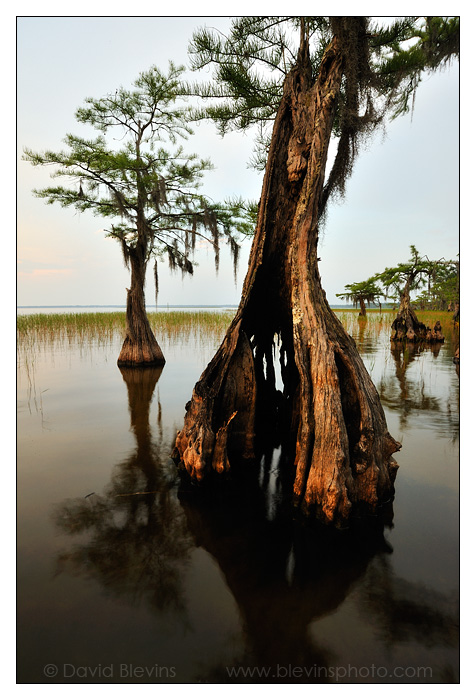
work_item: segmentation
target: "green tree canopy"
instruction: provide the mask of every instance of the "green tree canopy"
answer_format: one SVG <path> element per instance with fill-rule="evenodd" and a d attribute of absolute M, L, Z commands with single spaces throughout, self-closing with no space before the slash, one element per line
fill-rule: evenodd
<path fill-rule="evenodd" d="M 459 260 L 450 260 L 436 266 L 432 274 L 429 279 L 429 284 L 427 289 L 420 292 L 415 302 L 423 308 L 428 308 L 436 310 L 442 309 L 455 308 L 459 301 Z"/>
<path fill-rule="evenodd" d="M 259 128 L 253 165 L 264 169 L 273 124 L 282 95 L 285 77 L 297 62 L 303 32 L 309 45 L 312 77 L 317 75 L 326 49 L 333 35 L 338 36 L 345 56 L 344 76 L 340 88 L 332 133 L 338 138 L 337 154 L 321 196 L 320 217 L 324 214 L 326 203 L 331 195 L 342 195 L 359 147 L 377 126 L 383 123 L 386 117 L 393 118 L 411 109 L 416 89 L 424 74 L 441 68 L 459 54 L 459 17 L 398 17 L 393 20 L 378 21 L 364 17 L 272 17 L 234 17 L 228 36 L 224 36 L 216 30 L 203 28 L 195 32 L 189 50 L 193 69 L 213 68 L 213 78 L 207 83 L 194 82 L 186 87 L 186 92 L 206 98 L 206 106 L 195 113 L 195 118 L 212 118 L 222 135 L 233 130 L 245 131 L 252 126 Z"/>
<path fill-rule="evenodd" d="M 426 284 L 429 293 L 430 292 L 434 281 L 445 278 L 451 269 L 453 269 L 453 262 L 442 259 L 432 261 L 426 256 L 422 257 L 414 245 L 410 246 L 411 254 L 410 260 L 405 263 L 400 263 L 393 267 L 388 267 L 382 272 L 374 276 L 374 279 L 379 281 L 384 285 L 386 297 L 393 292 L 398 295 L 400 299 L 404 296 L 409 296 L 411 292 L 420 289 Z"/>
<path fill-rule="evenodd" d="M 101 99 L 88 98 L 76 114 L 77 122 L 92 126 L 101 133 L 96 139 L 68 134 L 64 140 L 67 148 L 62 151 L 37 153 L 25 148 L 23 157 L 34 165 L 57 166 L 51 177 L 68 179 L 70 185 L 34 190 L 35 195 L 46 200 L 48 204 L 57 203 L 64 207 L 71 206 L 80 212 L 88 211 L 111 220 L 107 235 L 119 241 L 123 250 L 125 263 L 129 263 L 131 249 L 137 246 L 143 229 L 146 237 L 147 258 L 167 254 L 171 268 L 179 267 L 185 272 L 194 273 L 191 259 L 197 235 L 212 243 L 218 260 L 220 237 L 227 238 L 235 257 L 239 248 L 238 234 L 251 234 L 254 223 L 254 205 L 237 199 L 221 204 L 214 203 L 199 191 L 205 173 L 213 167 L 209 160 L 201 159 L 195 154 L 186 154 L 180 144 L 172 151 L 170 147 L 191 134 L 188 109 L 176 105 L 182 70 L 170 64 L 167 75 L 154 67 L 140 75 L 134 84 L 136 89 L 131 91 L 121 88 Z"/>
<path fill-rule="evenodd" d="M 72 207 L 79 212 L 89 211 L 111 221 L 105 233 L 120 243 L 125 264 L 131 269 L 131 288 L 128 300 L 128 341 L 137 348 L 155 344 L 145 313 L 144 289 L 146 268 L 151 257 L 156 259 L 154 274 L 158 294 L 157 257 L 167 256 L 171 268 L 179 268 L 185 273 L 193 273 L 193 256 L 197 235 L 206 240 L 213 246 L 218 268 L 220 240 L 229 242 L 236 268 L 240 235 L 253 232 L 256 210 L 255 205 L 237 198 L 223 203 L 215 203 L 199 191 L 205 173 L 212 168 L 210 161 L 185 153 L 179 142 L 192 133 L 189 125 L 190 111 L 177 103 L 183 69 L 170 64 L 167 74 L 154 67 L 140 74 L 131 90 L 121 88 L 99 99 L 88 98 L 76 114 L 77 121 L 101 133 L 95 137 L 68 135 L 64 140 L 66 148 L 59 152 L 47 151 L 38 153 L 26 148 L 23 157 L 35 166 L 54 166 L 52 177 L 66 180 L 67 184 L 34 191 L 35 195 L 46 200 L 47 204 L 58 203 L 64 207 Z M 138 360 L 150 364 L 149 354 L 138 350 Z"/>
<path fill-rule="evenodd" d="M 380 299 L 384 294 L 382 290 L 376 282 L 375 278 L 372 277 L 367 280 L 346 285 L 345 286 L 346 292 L 338 294 L 335 296 L 351 301 L 355 306 L 360 305 L 361 310 L 360 314 L 366 316 L 366 309 L 365 304 L 380 303 Z"/>

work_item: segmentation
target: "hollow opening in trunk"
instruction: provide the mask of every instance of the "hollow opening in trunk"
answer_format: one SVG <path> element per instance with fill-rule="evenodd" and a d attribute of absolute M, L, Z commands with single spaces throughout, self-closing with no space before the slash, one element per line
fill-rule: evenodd
<path fill-rule="evenodd" d="M 292 372 L 293 363 L 285 349 L 279 333 L 275 333 L 272 340 L 260 338 L 257 334 L 252 334 L 249 342 L 246 336 L 238 344 L 234 358 L 229 367 L 216 404 L 221 408 L 214 415 L 213 429 L 217 431 L 227 423 L 227 452 L 232 464 L 238 464 L 251 455 L 259 462 L 269 451 L 287 449 L 288 441 L 292 446 L 292 406 L 284 399 L 294 393 L 297 384 L 291 385 L 292 379 L 296 380 Z M 243 440 L 245 435 L 249 435 L 248 445 L 254 444 L 246 456 L 243 450 Z M 292 464 L 294 457 L 294 449 L 290 456 Z"/>

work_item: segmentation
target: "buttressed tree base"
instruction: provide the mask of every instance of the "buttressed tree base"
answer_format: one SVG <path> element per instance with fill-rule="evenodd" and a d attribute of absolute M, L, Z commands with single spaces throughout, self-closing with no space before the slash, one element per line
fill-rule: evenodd
<path fill-rule="evenodd" d="M 313 78 L 307 39 L 302 37 L 297 63 L 286 77 L 269 150 L 253 244 L 239 308 L 218 351 L 198 381 L 186 409 L 184 427 L 177 435 L 174 456 L 193 479 L 202 482 L 210 475 L 240 469 L 243 459 L 257 457 L 269 422 L 277 422 L 288 446 L 290 467 L 294 471 L 294 503 L 299 510 L 335 524 L 345 523 L 357 508 L 372 512 L 393 496 L 397 465 L 392 456 L 401 446 L 389 433 L 380 400 L 354 343 L 328 305 L 319 277 L 317 251 L 319 207 L 323 190 L 327 154 L 344 68 L 344 57 L 339 36 L 334 36 L 323 56 L 317 76 Z M 282 393 L 276 389 L 273 353 L 278 346 L 283 387 Z"/>

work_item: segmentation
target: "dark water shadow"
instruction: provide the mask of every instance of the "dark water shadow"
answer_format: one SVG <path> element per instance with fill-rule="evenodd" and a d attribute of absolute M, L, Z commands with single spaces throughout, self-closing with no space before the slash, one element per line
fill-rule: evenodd
<path fill-rule="evenodd" d="M 414 641 L 428 648 L 439 646 L 458 648 L 459 642 L 459 604 L 457 593 L 445 595 L 425 585 L 408 581 L 400 577 L 395 576 L 388 558 L 377 555 L 369 568 L 361 593 L 362 609 L 379 631 L 380 636 L 388 648 L 410 641 Z"/>

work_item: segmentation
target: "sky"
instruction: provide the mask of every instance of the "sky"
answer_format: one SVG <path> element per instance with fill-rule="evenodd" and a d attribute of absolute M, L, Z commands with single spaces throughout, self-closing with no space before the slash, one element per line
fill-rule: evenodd
<path fill-rule="evenodd" d="M 47 168 L 36 168 L 21 159 L 23 148 L 60 150 L 66 133 L 84 134 L 84 127 L 76 122 L 73 115 L 87 96 L 100 97 L 122 86 L 129 88 L 140 72 L 154 65 L 165 70 L 169 60 L 187 65 L 187 46 L 195 28 L 206 25 L 225 31 L 230 21 L 224 17 L 109 17 L 22 16 L 17 19 L 17 305 L 123 305 L 129 280 L 117 242 L 104 237 L 105 220 L 46 203 L 32 195 L 32 189 L 46 187 L 58 181 L 51 181 Z M 377 133 L 357 159 L 344 202 L 331 204 L 319 248 L 321 279 L 330 304 L 343 303 L 336 296 L 347 284 L 363 280 L 387 267 L 407 260 L 412 244 L 431 259 L 455 259 L 459 249 L 459 64 L 455 61 L 450 68 L 425 78 L 417 91 L 414 114 L 401 117 L 387 125 L 386 133 Z M 253 135 L 231 134 L 221 138 L 212 124 L 202 124 L 184 147 L 212 160 L 216 169 L 206 177 L 203 191 L 216 200 L 235 195 L 259 200 L 263 174 L 247 167 L 253 151 Z M 242 282 L 246 273 L 250 243 L 243 243 L 236 284 L 228 249 L 223 246 L 219 274 L 215 273 L 213 250 L 201 249 L 197 255 L 198 266 L 192 278 L 170 272 L 166 263 L 159 264 L 160 293 L 158 305 L 236 305 L 240 300 Z M 146 289 L 147 304 L 154 305 L 155 297 L 151 267 Z M 194 74 L 193 79 L 208 79 L 209 72 Z"/>

